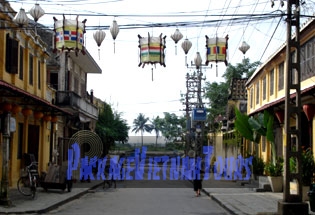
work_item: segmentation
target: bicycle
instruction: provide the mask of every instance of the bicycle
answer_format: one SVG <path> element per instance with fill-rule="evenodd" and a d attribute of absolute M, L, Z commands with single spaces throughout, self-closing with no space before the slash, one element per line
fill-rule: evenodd
<path fill-rule="evenodd" d="M 19 179 L 17 183 L 17 187 L 19 192 L 25 196 L 31 196 L 34 200 L 36 193 L 36 188 L 39 182 L 39 178 L 37 162 L 31 162 L 31 164 L 25 167 L 27 175 L 22 175 Z"/>

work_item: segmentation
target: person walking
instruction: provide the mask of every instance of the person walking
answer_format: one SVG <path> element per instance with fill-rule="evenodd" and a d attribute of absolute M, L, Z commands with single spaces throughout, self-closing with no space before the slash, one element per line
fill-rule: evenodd
<path fill-rule="evenodd" d="M 196 198 L 197 197 L 201 195 L 202 183 L 202 179 L 201 172 L 202 174 L 201 166 L 201 162 L 200 160 L 196 159 L 195 166 L 195 171 L 193 180 L 193 184 L 194 190 L 196 194 Z"/>

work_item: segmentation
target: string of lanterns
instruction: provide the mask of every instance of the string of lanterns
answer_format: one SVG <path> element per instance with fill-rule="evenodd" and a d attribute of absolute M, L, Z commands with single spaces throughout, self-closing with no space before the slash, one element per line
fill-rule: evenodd
<path fill-rule="evenodd" d="M 78 16 L 76 20 L 64 19 L 60 22 L 54 18 L 55 22 L 55 48 L 60 51 L 66 49 L 69 51 L 74 51 L 77 53 L 80 49 L 84 54 L 84 45 L 83 36 L 85 32 L 85 25 L 86 19 L 82 22 L 78 22 Z M 165 66 L 165 51 L 166 45 L 165 40 L 166 36 L 162 37 L 153 37 L 148 34 L 148 37 L 142 37 L 138 35 L 139 39 L 140 57 L 140 62 L 139 66 L 143 63 L 143 67 L 147 64 L 158 64 Z M 219 37 L 210 38 L 206 35 L 206 66 L 210 62 L 224 62 L 227 66 L 228 35 L 224 38 L 217 38 Z M 20 26 L 27 25 L 28 23 L 28 18 L 23 8 L 21 8 L 14 18 L 13 21 Z M 106 32 L 99 28 L 97 31 L 93 33 L 93 37 L 98 47 L 99 57 L 100 59 L 100 47 L 106 36 Z M 29 12 L 36 23 L 45 13 L 38 3 L 36 3 Z M 115 52 L 115 41 L 119 33 L 119 26 L 116 20 L 114 19 L 109 29 L 114 42 L 114 54 Z M 177 56 L 177 43 L 184 37 L 177 27 L 174 33 L 170 36 L 175 44 L 175 53 Z M 193 44 L 187 38 L 182 42 L 181 46 L 185 54 L 185 63 L 187 66 L 187 55 Z M 199 52 L 197 52 L 194 60 L 197 70 L 202 64 L 202 60 Z M 249 49 L 249 45 L 244 42 L 239 49 L 244 53 Z"/>

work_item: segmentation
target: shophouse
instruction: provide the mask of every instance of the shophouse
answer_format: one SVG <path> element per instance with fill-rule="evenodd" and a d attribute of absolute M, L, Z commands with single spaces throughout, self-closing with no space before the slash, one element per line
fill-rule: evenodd
<path fill-rule="evenodd" d="M 246 84 L 248 96 L 248 100 L 247 111 L 248 115 L 253 116 L 258 113 L 267 110 L 274 115 L 274 131 L 276 151 L 277 156 L 283 156 L 283 134 L 285 91 L 286 69 L 287 65 L 286 58 L 286 44 L 283 44 L 266 62 L 261 65 L 249 79 Z M 301 27 L 300 36 L 300 47 L 301 54 L 300 59 L 301 83 L 301 101 L 303 109 L 301 109 L 301 119 L 302 131 L 301 139 L 302 147 L 305 149 L 310 147 L 314 152 L 314 128 L 314 118 L 315 102 L 314 98 L 315 88 L 314 80 L 315 76 L 315 30 L 314 32 L 315 23 L 314 19 L 311 19 Z M 271 145 L 265 138 L 261 138 L 261 144 L 257 145 L 256 153 L 263 158 L 265 162 L 270 160 L 271 156 Z M 254 147 L 253 143 L 248 143 L 245 148 L 249 151 L 253 151 Z M 295 125 L 295 119 L 291 117 L 290 122 L 291 127 L 294 129 Z M 295 98 L 295 94 L 291 94 L 291 98 Z M 292 137 L 292 141 L 294 144 L 294 137 Z M 293 82 L 296 77 L 293 76 Z M 296 53 L 292 52 L 293 56 Z"/>

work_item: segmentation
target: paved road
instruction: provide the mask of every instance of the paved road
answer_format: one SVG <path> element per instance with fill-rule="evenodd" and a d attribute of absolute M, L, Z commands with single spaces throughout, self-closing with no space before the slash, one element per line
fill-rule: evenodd
<path fill-rule="evenodd" d="M 180 187 L 179 183 L 174 184 L 170 182 L 163 183 L 161 182 L 154 182 L 154 186 L 148 182 L 139 181 L 138 184 L 134 181 L 117 182 L 117 189 L 111 188 L 105 188 L 99 187 L 93 192 L 89 193 L 78 199 L 62 206 L 48 213 L 49 214 L 77 215 L 96 214 L 109 214 L 148 215 L 171 215 L 178 214 L 189 215 L 187 214 L 198 215 L 208 214 L 217 215 L 228 215 L 229 213 L 212 200 L 207 195 L 201 195 L 201 197 L 195 197 L 192 188 L 191 182 L 187 181 L 182 181 Z M 141 184 L 149 188 L 140 188 Z M 155 186 L 164 188 L 153 188 Z"/>

